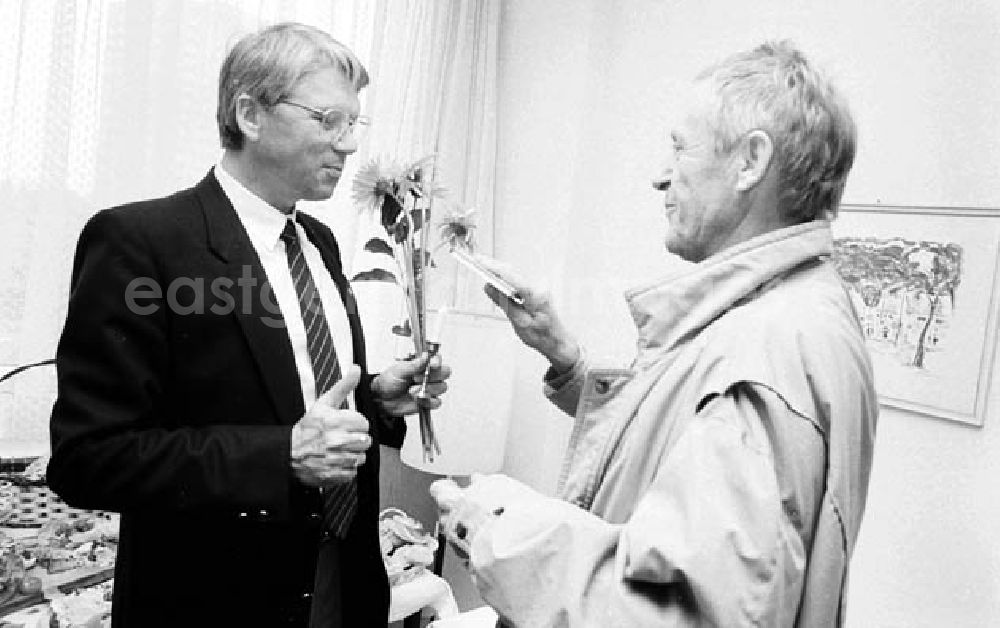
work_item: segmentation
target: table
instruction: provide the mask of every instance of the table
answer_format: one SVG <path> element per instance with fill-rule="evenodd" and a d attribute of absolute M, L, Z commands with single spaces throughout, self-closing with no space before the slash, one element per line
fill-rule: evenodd
<path fill-rule="evenodd" d="M 110 586 L 110 578 L 105 574 L 99 574 L 97 578 L 102 581 L 90 587 L 75 588 L 73 592 L 80 591 L 84 597 L 76 599 L 72 610 L 64 606 L 59 611 L 63 620 L 71 617 L 75 628 L 106 628 L 110 626 L 110 602 L 104 600 L 105 591 L 98 587 Z M 56 583 L 62 580 L 70 580 L 72 576 L 56 579 L 50 578 L 44 581 L 44 598 L 32 606 L 3 615 L 0 619 L 0 628 L 15 626 L 19 628 L 49 628 L 57 608 L 66 601 L 71 594 L 63 593 Z M 58 576 L 64 574 L 52 574 Z"/>
<path fill-rule="evenodd" d="M 450 586 L 445 580 L 429 571 L 425 571 L 411 581 L 392 587 L 390 591 L 389 622 L 411 619 L 419 619 L 419 613 L 425 609 L 430 609 L 436 618 L 455 617 L 458 613 L 458 608 Z M 0 619 L 0 628 L 9 625 L 22 625 L 26 628 L 48 628 L 51 615 L 49 605 L 51 601 L 65 595 L 58 587 L 88 577 L 94 580 L 105 581 L 111 578 L 112 572 L 95 569 L 87 570 L 74 570 L 57 574 L 44 574 L 44 569 L 36 567 L 28 571 L 29 575 L 43 575 L 43 588 L 44 600 L 34 606 L 11 613 Z M 103 624 L 97 622 L 92 624 L 93 628 L 100 628 Z"/>
<path fill-rule="evenodd" d="M 80 567 L 57 573 L 49 574 L 44 567 L 37 565 L 25 571 L 26 575 L 39 577 L 42 582 L 42 598 L 32 606 L 3 615 L 0 619 L 0 628 L 7 625 L 23 625 L 27 628 L 37 625 L 41 628 L 48 628 L 50 615 L 50 603 L 54 600 L 65 597 L 75 591 L 98 585 L 113 579 L 113 566 L 103 567 L 94 566 L 88 567 Z M 5 536 L 16 539 L 36 535 L 38 528 L 16 528 L 0 527 Z M 98 622 L 86 625 L 90 628 L 98 628 L 102 625 Z"/>
<path fill-rule="evenodd" d="M 450 586 L 444 579 L 427 570 L 408 582 L 392 587 L 390 591 L 390 602 L 389 621 L 393 622 L 415 617 L 424 609 L 431 609 L 437 618 L 446 618 L 458 615 L 458 608 Z M 7 624 L 21 622 L 27 627 L 34 626 L 36 621 L 39 627 L 48 628 L 49 613 L 43 611 L 48 609 L 49 601 L 65 595 L 66 584 L 82 582 L 81 587 L 95 584 L 112 579 L 114 569 L 81 568 L 55 574 L 48 574 L 45 569 L 37 566 L 29 570 L 27 574 L 42 577 L 44 599 L 31 608 L 14 612 L 0 619 L 0 628 Z M 34 535 L 38 530 L 18 528 L 2 528 L 5 534 L 13 538 Z"/>

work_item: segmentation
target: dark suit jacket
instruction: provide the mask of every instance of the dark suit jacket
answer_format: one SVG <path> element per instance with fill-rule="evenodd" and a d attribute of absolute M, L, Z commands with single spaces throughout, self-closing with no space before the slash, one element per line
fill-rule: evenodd
<path fill-rule="evenodd" d="M 304 411 L 293 352 L 262 267 L 244 228 L 212 172 L 196 186 L 167 197 L 100 211 L 84 227 L 76 250 L 67 318 L 57 353 L 59 389 L 51 420 L 52 455 L 47 475 L 50 486 L 72 506 L 122 512 L 114 595 L 115 627 L 301 625 L 302 600 L 312 591 L 319 534 L 320 495 L 297 482 L 290 469 L 290 431 Z M 347 539 L 342 544 L 342 599 L 346 626 L 386 626 L 388 587 L 378 543 L 378 443 L 400 446 L 404 422 L 380 415 L 373 402 L 360 322 L 350 287 L 342 272 L 337 244 L 328 227 L 305 215 L 300 218 L 311 241 L 317 246 L 345 304 L 353 334 L 353 353 L 364 373 L 356 394 L 359 408 L 370 420 L 374 443 L 359 473 L 359 507 Z M 337 594 L 333 591 L 315 591 L 317 597 Z"/>

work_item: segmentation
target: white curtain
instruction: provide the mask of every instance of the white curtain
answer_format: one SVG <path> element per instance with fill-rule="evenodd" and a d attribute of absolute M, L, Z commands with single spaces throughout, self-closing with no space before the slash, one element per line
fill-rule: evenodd
<path fill-rule="evenodd" d="M 283 20 L 295 20 L 317 25 L 354 49 L 371 70 L 374 84 L 362 94 L 362 106 L 375 120 L 369 141 L 352 161 L 355 169 L 373 150 L 405 158 L 438 149 L 442 154 L 441 172 L 456 201 L 480 206 L 480 237 L 491 247 L 493 170 L 495 143 L 493 117 L 499 0 L 258 0 L 3 0 L 0 4 L 0 252 L 0 375 L 16 365 L 53 357 L 65 310 L 73 248 L 82 223 L 99 208 L 170 193 L 198 182 L 220 155 L 214 119 L 218 68 L 228 46 L 241 35 L 261 25 Z M 29 370 L 0 385 L 0 444 L 47 442 L 47 417 L 55 393 L 52 367 Z M 338 235 L 348 267 L 354 260 L 353 252 L 368 231 L 349 200 L 351 170 L 332 199 L 306 210 L 327 221 Z"/>
<path fill-rule="evenodd" d="M 493 251 L 493 206 L 496 141 L 495 116 L 500 0 L 416 0 L 409 2 L 378 0 L 375 4 L 371 38 L 383 44 L 372 48 L 371 69 L 377 88 L 369 94 L 368 108 L 374 120 L 371 140 L 355 166 L 371 158 L 386 158 L 407 162 L 435 153 L 435 180 L 447 190 L 445 199 L 435 202 L 434 215 L 450 208 L 475 209 L 477 249 L 484 252 Z M 381 283 L 355 283 L 369 346 L 369 356 L 374 369 L 412 350 L 407 339 L 392 336 L 387 332 L 405 316 L 401 290 L 392 285 Z M 438 308 L 446 306 L 471 313 L 484 313 L 492 309 L 473 278 L 459 272 L 447 256 L 436 257 L 436 268 L 429 273 L 427 307 Z M 374 235 L 385 236 L 376 216 L 364 216 L 357 227 L 356 256 L 347 264 L 357 271 L 384 264 L 386 258 L 364 251 L 363 244 Z"/>

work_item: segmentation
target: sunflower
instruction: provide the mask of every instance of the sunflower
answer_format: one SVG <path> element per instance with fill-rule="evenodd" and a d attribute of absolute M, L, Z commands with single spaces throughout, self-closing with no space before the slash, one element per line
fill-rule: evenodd
<path fill-rule="evenodd" d="M 445 188 L 436 184 L 433 178 L 427 178 L 427 169 L 432 163 L 435 158 L 435 154 L 430 154 L 402 168 L 402 183 L 403 193 L 408 192 L 412 193 L 417 197 L 439 197 L 444 195 Z"/>
<path fill-rule="evenodd" d="M 431 154 L 411 163 L 401 163 L 385 157 L 378 157 L 373 159 L 359 169 L 352 184 L 352 199 L 362 209 L 374 211 L 384 195 L 393 195 L 401 202 L 408 192 L 418 197 L 431 196 L 440 196 L 443 192 L 443 188 L 428 180 L 425 171 L 435 157 Z"/>
<path fill-rule="evenodd" d="M 401 287 L 407 312 L 405 322 L 392 327 L 393 334 L 411 336 L 417 354 L 428 349 L 424 295 L 427 266 L 434 264 L 427 249 L 432 197 L 444 195 L 444 188 L 435 184 L 433 174 L 429 170 L 434 154 L 410 163 L 402 163 L 383 157 L 374 159 L 358 169 L 352 185 L 352 200 L 361 212 L 378 213 L 381 225 L 389 237 L 388 241 L 375 237 L 364 246 L 367 251 L 388 253 L 396 263 L 398 274 L 379 268 L 357 273 L 355 281 L 384 281 L 387 277 Z M 440 453 L 440 447 L 434 435 L 429 407 L 419 406 L 422 441 L 425 459 L 432 460 L 435 453 Z M 471 223 L 466 212 L 451 219 L 450 240 L 453 248 L 461 243 L 465 246 L 471 245 Z"/>
<path fill-rule="evenodd" d="M 449 245 L 449 251 L 459 248 L 472 251 L 474 244 L 474 230 L 476 226 L 473 216 L 478 209 L 473 208 L 463 211 L 456 206 L 443 216 L 438 226 L 441 243 Z"/>
<path fill-rule="evenodd" d="M 385 195 L 390 195 L 398 199 L 402 196 L 400 192 L 400 181 L 403 177 L 403 170 L 400 165 L 389 160 L 376 158 L 359 168 L 352 185 L 352 200 L 363 210 L 374 212 L 379 208 Z"/>

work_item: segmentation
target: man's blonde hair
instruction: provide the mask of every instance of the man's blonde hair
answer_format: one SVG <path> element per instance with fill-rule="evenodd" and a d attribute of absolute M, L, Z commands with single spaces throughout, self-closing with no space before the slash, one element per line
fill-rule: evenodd
<path fill-rule="evenodd" d="M 319 70 L 336 67 L 358 92 L 368 84 L 369 76 L 364 66 L 351 50 L 320 29 L 303 24 L 287 22 L 273 25 L 243 37 L 232 47 L 220 69 L 216 118 L 222 147 L 229 149 L 242 149 L 244 138 L 237 122 L 237 104 L 240 96 L 245 93 L 266 107 L 272 107 L 288 95 L 299 81 L 306 75 Z"/>

